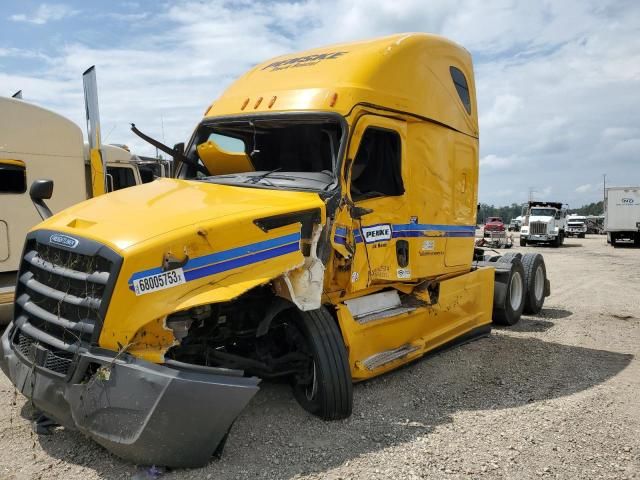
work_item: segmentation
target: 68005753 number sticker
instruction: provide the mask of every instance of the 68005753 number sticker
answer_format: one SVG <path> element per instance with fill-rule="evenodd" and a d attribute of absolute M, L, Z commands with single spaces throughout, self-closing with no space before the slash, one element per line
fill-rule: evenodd
<path fill-rule="evenodd" d="M 176 286 L 186 282 L 182 268 L 172 270 L 140 278 L 133 281 L 133 286 L 135 294 L 138 296 Z"/>

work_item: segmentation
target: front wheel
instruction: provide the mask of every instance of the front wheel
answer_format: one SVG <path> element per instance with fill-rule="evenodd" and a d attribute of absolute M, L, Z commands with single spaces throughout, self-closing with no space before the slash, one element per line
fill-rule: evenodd
<path fill-rule="evenodd" d="M 310 357 L 309 367 L 304 374 L 296 374 L 293 379 L 293 389 L 295 398 L 305 410 L 326 420 L 334 420 L 346 418 L 351 415 L 353 402 L 353 393 L 351 373 L 348 362 L 348 357 L 341 334 L 332 316 L 324 306 L 319 309 L 305 312 L 296 311 L 294 324 L 301 334 L 305 349 Z"/>
<path fill-rule="evenodd" d="M 525 247 L 527 246 L 527 242 L 525 238 L 520 237 L 520 241 L 519 242 L 521 247 Z"/>

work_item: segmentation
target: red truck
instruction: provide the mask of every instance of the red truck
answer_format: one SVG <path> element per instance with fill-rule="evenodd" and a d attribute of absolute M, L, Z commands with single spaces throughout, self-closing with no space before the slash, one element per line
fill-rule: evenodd
<path fill-rule="evenodd" d="M 500 233 L 505 232 L 505 226 L 503 220 L 499 217 L 488 217 L 485 223 L 484 228 L 484 236 L 487 237 L 491 236 L 492 233 Z"/>

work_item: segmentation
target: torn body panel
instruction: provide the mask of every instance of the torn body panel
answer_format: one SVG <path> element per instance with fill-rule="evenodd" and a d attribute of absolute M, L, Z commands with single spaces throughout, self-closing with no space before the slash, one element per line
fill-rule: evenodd
<path fill-rule="evenodd" d="M 314 310 L 320 308 L 324 283 L 324 276 L 325 268 L 322 262 L 317 255 L 318 243 L 323 230 L 323 226 L 319 224 L 315 224 L 310 240 L 309 255 L 305 257 L 304 264 L 300 267 L 285 273 L 274 282 L 274 288 L 277 294 L 289 300 L 298 307 L 302 311 Z"/>

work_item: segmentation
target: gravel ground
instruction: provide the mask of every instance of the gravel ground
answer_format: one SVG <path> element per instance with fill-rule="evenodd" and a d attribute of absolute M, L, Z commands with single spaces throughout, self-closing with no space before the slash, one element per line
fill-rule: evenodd
<path fill-rule="evenodd" d="M 296 404 L 285 385 L 265 385 L 236 422 L 222 458 L 201 469 L 158 472 L 124 463 L 78 433 L 58 428 L 51 436 L 33 435 L 29 423 L 30 407 L 3 375 L 0 381 L 0 479 L 46 478 L 69 479 L 128 478 L 196 479 L 257 478 L 309 479 L 470 478 L 604 478 L 611 479 L 640 478 L 640 291 L 640 249 L 607 247 L 603 237 L 593 236 L 585 239 L 569 239 L 561 249 L 531 247 L 515 250 L 540 251 L 545 257 L 553 289 L 540 316 L 524 318 L 515 328 L 495 328 L 489 337 L 434 355 L 387 375 L 355 386 L 354 416 L 345 421 L 326 423 L 306 414 Z"/>

